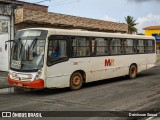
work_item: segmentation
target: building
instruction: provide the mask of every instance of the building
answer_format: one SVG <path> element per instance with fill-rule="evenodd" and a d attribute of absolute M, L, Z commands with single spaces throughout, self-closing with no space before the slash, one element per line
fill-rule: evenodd
<path fill-rule="evenodd" d="M 7 21 L 2 24 L 4 25 L 0 24 L 1 27 L 2 27 L 3 26 L 3 30 L 0 29 L 3 33 L 4 34 L 0 34 L 0 38 L 3 39 L 3 42 L 0 42 L 0 70 L 7 71 L 8 66 L 8 62 L 9 50 L 7 51 L 4 50 L 5 42 L 6 41 L 10 39 L 13 39 L 14 33 L 14 29 L 16 33 L 16 31 L 21 29 L 37 27 L 55 28 L 70 29 L 80 29 L 92 31 L 112 32 L 112 33 L 116 32 L 121 33 L 126 33 L 128 32 L 128 28 L 127 24 L 123 23 L 110 22 L 102 20 L 98 20 L 94 19 L 81 17 L 68 15 L 61 14 L 48 12 L 48 6 L 40 5 L 32 3 L 29 3 L 17 0 L 0 0 L 0 3 L 2 7 L 0 7 L 0 14 L 2 21 Z"/>
<path fill-rule="evenodd" d="M 128 32 L 128 28 L 127 24 L 123 23 L 109 22 L 110 21 L 99 20 L 81 17 L 68 15 L 60 14 L 56 13 L 52 13 L 48 12 L 48 6 L 40 5 L 32 3 L 25 2 L 17 0 L 0 0 L 0 2 L 3 1 L 7 2 L 8 3 L 17 4 L 18 6 L 16 10 L 15 11 L 15 30 L 24 29 L 24 28 L 39 27 L 55 28 L 72 29 L 81 29 L 93 31 L 113 32 L 126 33 Z"/>
<path fill-rule="evenodd" d="M 128 28 L 127 24 L 121 23 L 111 22 L 100 20 L 93 19 L 81 17 L 74 16 L 48 12 L 48 7 L 44 6 L 37 5 L 33 4 L 27 5 L 23 4 L 25 5 L 20 7 L 15 11 L 16 20 L 15 18 L 15 26 L 16 30 L 23 29 L 23 28 L 38 27 L 56 28 L 71 29 L 81 29 L 93 31 L 113 32 L 127 33 L 128 29 Z M 30 7 L 30 6 L 34 6 L 35 7 Z"/>
<path fill-rule="evenodd" d="M 160 26 L 151 26 L 144 28 L 145 31 L 145 35 L 148 36 L 154 36 L 156 38 L 156 42 L 157 50 L 160 50 Z"/>
<path fill-rule="evenodd" d="M 23 7 L 25 10 L 25 8 L 33 10 L 41 10 L 42 7 L 40 5 L 36 5 L 29 3 L 22 2 L 15 0 L 0 0 L 0 41 L 0 71 L 8 71 L 9 65 L 10 48 L 10 44 L 8 41 L 7 46 L 8 44 L 7 50 L 5 50 L 5 43 L 6 41 L 14 39 L 15 29 L 15 18 L 17 18 L 17 16 L 15 16 L 15 10 L 19 8 L 19 7 Z M 43 11 L 47 12 L 48 11 L 48 7 L 47 6 L 43 6 Z"/>
<path fill-rule="evenodd" d="M 0 70 L 4 71 L 8 71 L 9 55 L 10 51 L 9 47 L 6 51 L 5 48 L 5 42 L 11 39 L 13 39 L 14 35 L 14 14 L 13 14 L 15 7 L 16 6 L 12 4 L 5 1 L 2 1 L 0 0 L 0 41 L 1 39 L 0 44 Z"/>

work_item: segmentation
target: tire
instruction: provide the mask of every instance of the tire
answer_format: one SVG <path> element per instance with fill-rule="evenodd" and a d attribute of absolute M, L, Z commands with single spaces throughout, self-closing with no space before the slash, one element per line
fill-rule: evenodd
<path fill-rule="evenodd" d="M 136 78 L 137 74 L 137 66 L 135 65 L 131 65 L 129 69 L 129 75 L 128 75 L 130 79 L 132 79 Z"/>
<path fill-rule="evenodd" d="M 78 72 L 74 72 L 76 73 L 73 73 L 70 79 L 70 89 L 73 90 L 77 90 L 81 88 L 83 84 L 83 79 L 82 75 Z"/>

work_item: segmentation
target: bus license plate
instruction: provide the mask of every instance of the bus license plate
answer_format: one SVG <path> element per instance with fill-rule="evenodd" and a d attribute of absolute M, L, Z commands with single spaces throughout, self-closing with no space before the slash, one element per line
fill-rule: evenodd
<path fill-rule="evenodd" d="M 23 85 L 19 83 L 17 84 L 13 84 L 18 87 L 22 87 Z"/>

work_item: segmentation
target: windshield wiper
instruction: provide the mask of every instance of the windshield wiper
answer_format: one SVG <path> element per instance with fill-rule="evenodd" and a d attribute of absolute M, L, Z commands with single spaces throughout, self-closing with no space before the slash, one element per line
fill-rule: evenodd
<path fill-rule="evenodd" d="M 38 38 L 35 38 L 31 44 L 28 49 L 30 53 L 31 49 L 32 47 L 32 50 L 35 46 L 37 42 Z"/>
<path fill-rule="evenodd" d="M 33 40 L 30 46 L 28 44 L 28 54 L 27 57 L 28 55 L 28 60 L 30 60 L 30 53 L 34 48 L 37 42 L 38 38 L 37 38 L 33 39 Z"/>

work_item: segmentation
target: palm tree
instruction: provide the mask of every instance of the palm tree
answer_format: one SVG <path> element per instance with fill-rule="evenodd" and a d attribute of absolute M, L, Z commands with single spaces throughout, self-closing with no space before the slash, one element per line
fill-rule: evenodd
<path fill-rule="evenodd" d="M 136 21 L 132 16 L 128 16 L 126 17 L 125 18 L 126 22 L 128 25 L 128 33 L 130 34 L 137 33 L 138 30 L 137 29 L 135 26 L 138 24 L 134 22 L 136 22 Z"/>

